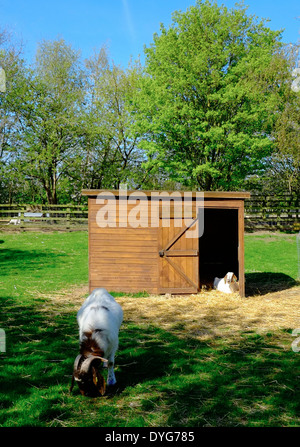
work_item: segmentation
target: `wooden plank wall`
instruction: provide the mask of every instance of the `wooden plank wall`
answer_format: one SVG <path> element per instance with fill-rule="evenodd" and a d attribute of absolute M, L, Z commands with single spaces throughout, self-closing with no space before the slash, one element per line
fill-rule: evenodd
<path fill-rule="evenodd" d="M 89 285 L 90 291 L 97 287 L 106 287 L 109 291 L 124 292 L 141 292 L 158 293 L 165 284 L 160 284 L 161 267 L 161 260 L 159 254 L 159 250 L 164 242 L 159 235 L 165 231 L 151 225 L 156 218 L 158 223 L 163 221 L 159 214 L 159 207 L 153 207 L 153 203 L 146 199 L 139 201 L 138 206 L 136 201 L 127 202 L 125 207 L 120 207 L 118 200 L 110 202 L 102 200 L 102 204 L 97 203 L 96 197 L 89 197 Z M 243 259 L 244 255 L 243 232 L 243 200 L 217 200 L 205 200 L 205 207 L 231 209 L 239 209 L 239 277 L 242 297 L 244 294 L 244 266 Z M 182 280 L 175 281 L 174 273 L 170 268 L 167 274 L 169 287 L 174 281 L 176 288 L 183 288 Z M 172 236 L 176 229 L 175 227 L 167 230 L 168 237 Z M 132 227 L 136 215 L 139 224 L 136 228 Z M 177 211 L 174 206 L 171 214 L 174 220 Z M 98 226 L 106 220 L 106 227 Z M 185 265 L 186 260 L 182 260 L 182 269 Z M 191 216 L 195 210 L 192 205 Z M 179 250 L 184 247 L 178 245 Z"/>
<path fill-rule="evenodd" d="M 150 212 L 146 218 L 148 202 L 140 202 L 140 206 L 141 212 L 139 217 L 141 226 L 137 228 L 125 227 L 127 217 L 125 209 L 120 211 L 117 205 L 116 222 L 116 227 L 99 228 L 96 220 L 97 214 L 101 208 L 101 205 L 97 204 L 95 198 L 89 198 L 89 285 L 90 291 L 97 287 L 104 287 L 111 291 L 125 291 L 134 293 L 144 291 L 153 293 L 157 293 L 158 269 L 158 228 L 145 227 L 149 224 Z M 127 211 L 130 217 L 130 212 L 137 204 L 127 205 Z M 109 215 L 110 206 L 105 204 L 107 210 Z M 120 228 L 121 224 L 125 226 Z M 113 210 L 111 216 L 113 218 Z M 114 222 L 107 221 L 112 224 Z M 113 208 L 114 204 L 110 205 Z"/>

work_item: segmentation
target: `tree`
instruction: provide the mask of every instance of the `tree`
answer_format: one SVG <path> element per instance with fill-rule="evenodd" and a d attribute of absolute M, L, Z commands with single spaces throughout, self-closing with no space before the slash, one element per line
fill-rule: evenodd
<path fill-rule="evenodd" d="M 79 52 L 72 49 L 63 39 L 55 41 L 43 41 L 38 48 L 35 65 L 29 68 L 21 64 L 16 76 L 9 76 L 9 87 L 0 104 L 3 110 L 1 124 L 4 123 L 0 151 L 5 161 L 5 173 L 0 183 L 7 192 L 3 199 L 11 201 L 12 195 L 18 199 L 17 189 L 21 187 L 25 199 L 44 201 L 53 204 L 60 202 L 80 201 L 82 188 L 117 188 L 121 182 L 131 183 L 133 187 L 139 183 L 143 173 L 141 166 L 143 155 L 137 144 L 138 138 L 130 134 L 130 126 L 132 122 L 132 97 L 135 93 L 139 72 L 138 66 L 129 66 L 126 71 L 110 62 L 106 50 L 102 49 L 82 65 Z"/>
<path fill-rule="evenodd" d="M 18 112 L 21 117 L 22 131 L 22 147 L 15 163 L 26 178 L 38 182 L 44 189 L 48 203 L 53 204 L 57 203 L 58 184 L 74 161 L 80 146 L 78 132 L 80 104 L 83 96 L 82 91 L 81 69 L 79 61 L 79 53 L 74 50 L 62 40 L 56 41 L 44 41 L 39 46 L 36 57 L 36 66 L 27 72 L 26 86 L 21 93 Z"/>
<path fill-rule="evenodd" d="M 258 170 L 262 165 L 262 160 L 273 152 L 274 142 L 271 136 L 280 108 L 282 81 L 288 69 L 285 59 L 280 57 L 281 45 L 281 33 L 270 29 L 255 17 L 247 15 L 244 6 L 229 9 L 207 1 L 203 2 L 199 0 L 184 13 L 175 11 L 172 24 L 167 30 L 162 24 L 160 35 L 154 35 L 154 41 L 145 51 L 146 56 L 145 75 L 142 80 L 136 104 L 137 116 L 135 131 L 144 136 L 142 146 L 148 153 L 147 167 L 154 167 L 156 172 L 167 173 L 168 177 L 184 186 L 194 187 L 205 190 L 241 188 L 246 176 Z"/>
<path fill-rule="evenodd" d="M 81 125 L 82 133 L 81 137 L 82 151 L 80 163 L 81 170 L 73 169 L 73 178 L 78 180 L 78 193 L 82 187 L 89 188 L 118 188 L 121 182 L 137 184 L 142 175 L 141 164 L 143 156 L 138 146 L 138 137 L 130 134 L 132 119 L 132 98 L 135 94 L 139 77 L 139 66 L 130 66 L 125 70 L 110 61 L 106 49 L 103 47 L 86 61 L 85 94 L 84 102 L 85 106 L 83 110 Z"/>
<path fill-rule="evenodd" d="M 288 52 L 287 57 L 290 61 L 291 70 L 290 75 L 287 79 L 287 85 L 284 104 L 284 107 L 276 124 L 274 133 L 277 151 L 274 157 L 273 167 L 274 171 L 274 176 L 280 179 L 282 187 L 291 192 L 295 192 L 300 199 L 300 87 L 300 68 L 298 65 L 298 59 L 299 45 L 288 46 Z M 296 79 L 292 79 L 296 76 Z"/>
<path fill-rule="evenodd" d="M 11 200 L 13 191 L 16 191 L 16 184 L 20 184 L 20 175 L 17 169 L 14 168 L 13 163 L 17 156 L 19 148 L 20 136 L 22 130 L 19 110 L 20 94 L 24 87 L 26 75 L 26 70 L 24 62 L 21 57 L 22 53 L 22 45 L 18 42 L 13 42 L 8 31 L 4 30 L 0 30 L 0 66 L 5 74 L 5 83 L 4 87 L 0 93 L 0 201 L 4 201 Z"/>
<path fill-rule="evenodd" d="M 296 197 L 300 198 L 300 94 L 300 69 L 298 66 L 298 57 L 299 45 L 294 45 L 288 44 L 284 49 L 281 56 L 287 61 L 289 61 L 290 68 L 289 72 L 284 81 L 285 87 L 282 91 L 283 99 L 272 135 L 275 147 L 272 155 L 264 160 L 264 169 L 261 175 L 250 176 L 247 180 L 246 187 L 255 190 L 268 194 L 276 194 L 289 193 Z"/>

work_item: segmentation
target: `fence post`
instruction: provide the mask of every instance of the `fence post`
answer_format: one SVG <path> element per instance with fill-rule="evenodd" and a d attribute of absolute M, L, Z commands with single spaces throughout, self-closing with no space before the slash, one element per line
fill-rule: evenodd
<path fill-rule="evenodd" d="M 24 214 L 26 210 L 26 206 L 23 206 L 20 211 L 20 229 L 23 229 L 25 226 L 24 218 Z"/>
<path fill-rule="evenodd" d="M 66 229 L 69 230 L 70 230 L 70 226 L 71 214 L 70 206 L 68 206 L 67 211 L 67 222 Z"/>
<path fill-rule="evenodd" d="M 298 259 L 298 278 L 300 281 L 300 230 L 297 236 L 297 243 Z"/>

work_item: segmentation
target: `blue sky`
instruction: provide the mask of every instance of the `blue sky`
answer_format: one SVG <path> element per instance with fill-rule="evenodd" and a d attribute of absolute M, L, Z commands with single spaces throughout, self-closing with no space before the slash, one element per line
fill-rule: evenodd
<path fill-rule="evenodd" d="M 135 59 L 140 55 L 143 63 L 143 50 L 145 43 L 148 47 L 153 39 L 153 33 L 159 32 L 160 22 L 167 26 L 172 22 L 172 12 L 179 10 L 185 11 L 188 7 L 195 4 L 195 0 L 53 0 L 49 1 L 41 0 L 0 0 L 0 29 L 4 27 L 11 31 L 14 38 L 23 40 L 26 60 L 32 61 L 36 50 L 37 43 L 44 39 L 54 39 L 62 37 L 75 48 L 81 50 L 83 57 L 89 57 L 95 49 L 99 49 L 106 43 L 111 57 L 115 63 L 126 67 L 131 56 Z M 243 3 L 249 6 L 248 13 L 256 15 L 261 18 L 270 18 L 269 26 L 276 30 L 284 28 L 283 41 L 297 43 L 300 39 L 300 0 L 247 0 Z M 236 0 L 219 0 L 216 2 L 233 8 Z"/>

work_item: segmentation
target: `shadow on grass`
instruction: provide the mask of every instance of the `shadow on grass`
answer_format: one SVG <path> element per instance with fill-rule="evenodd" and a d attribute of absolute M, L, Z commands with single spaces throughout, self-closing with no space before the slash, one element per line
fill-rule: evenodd
<path fill-rule="evenodd" d="M 120 394 L 136 387 L 142 395 L 140 402 L 140 411 L 146 413 L 151 412 L 166 411 L 167 426 L 191 426 L 281 425 L 285 417 L 292 425 L 296 424 L 300 409 L 300 394 L 295 382 L 296 376 L 295 364 L 290 360 L 298 360 L 292 351 L 287 352 L 279 348 L 277 338 L 268 334 L 264 336 L 250 332 L 239 336 L 233 340 L 224 340 L 220 337 L 213 337 L 205 342 L 188 337 L 180 338 L 155 326 L 150 325 L 146 330 L 136 326 L 125 329 L 119 338 L 121 348 L 117 361 L 120 370 L 115 395 Z M 222 314 L 215 316 L 222 320 Z"/>
<path fill-rule="evenodd" d="M 58 253 L 52 253 L 48 251 L 34 250 L 7 249 L 6 249 L 0 249 L 0 263 L 1 275 L 5 275 L 12 274 L 12 270 L 17 272 L 21 269 L 32 270 L 36 270 L 36 268 L 46 264 L 50 267 L 52 266 L 55 267 L 53 260 L 66 257 L 66 254 Z"/>
<path fill-rule="evenodd" d="M 246 285 L 246 296 L 264 294 L 272 292 L 282 291 L 290 288 L 298 284 L 292 277 L 283 273 L 265 272 L 259 272 L 255 273 L 245 273 Z"/>
<path fill-rule="evenodd" d="M 167 426 L 225 426 L 248 425 L 281 425 L 285 419 L 287 424 L 296 425 L 300 410 L 300 394 L 296 382 L 295 360 L 299 365 L 299 359 L 294 352 L 281 349 L 278 342 L 285 335 L 279 331 L 277 335 L 259 335 L 251 331 L 240 334 L 230 341 L 214 335 L 214 323 L 210 339 L 203 341 L 188 337 L 179 337 L 152 325 L 145 329 L 136 326 L 125 329 L 121 334 L 120 341 L 121 350 L 117 360 L 120 368 L 116 393 L 121 393 L 129 387 L 138 387 L 143 396 L 141 407 L 146 412 L 167 411 Z M 221 311 L 215 318 L 222 325 Z"/>
<path fill-rule="evenodd" d="M 11 425 L 51 425 L 53 421 L 80 426 L 126 426 L 130 420 L 131 426 L 152 425 L 160 414 L 168 426 L 182 426 L 287 425 L 295 425 L 299 422 L 300 398 L 297 384 L 299 355 L 280 347 L 278 340 L 287 335 L 279 331 L 275 334 L 258 335 L 252 332 L 240 334 L 232 340 L 214 335 L 214 326 L 217 320 L 222 325 L 222 312 L 217 314 L 212 325 L 210 338 L 203 340 L 180 336 L 149 323 L 137 323 L 125 321 L 120 333 L 120 346 L 116 360 L 116 374 L 118 382 L 105 398 L 91 399 L 82 397 L 76 388 L 70 396 L 69 389 L 74 359 L 78 352 L 78 332 L 75 312 L 58 313 L 51 317 L 41 309 L 41 304 L 16 307 L 15 302 L 6 296 L 2 303 L 2 320 L 0 326 L 5 329 L 7 337 L 7 352 L 1 354 L 0 380 L 1 384 L 0 424 L 4 426 Z M 93 420 L 90 416 L 91 412 L 95 415 Z"/>
<path fill-rule="evenodd" d="M 76 334 L 77 328 L 77 323 L 61 314 L 52 319 L 45 313 L 40 310 L 41 301 L 37 299 L 37 304 L 25 305 L 16 305 L 16 301 L 8 297 L 1 297 L 1 314 L 0 327 L 5 330 L 6 346 L 6 352 L 0 353 L 1 366 L 0 370 L 1 384 L 0 415 L 0 425 L 5 424 L 7 416 L 4 410 L 13 411 L 15 422 L 11 425 L 19 425 L 18 418 L 26 421 L 26 409 L 21 410 L 23 401 L 34 403 L 34 395 L 64 381 L 64 377 L 70 375 L 70 351 L 73 351 L 75 338 L 71 337 L 67 334 Z M 34 415 L 30 416 L 30 404 L 28 404 L 28 425 L 35 425 L 31 420 Z"/>

